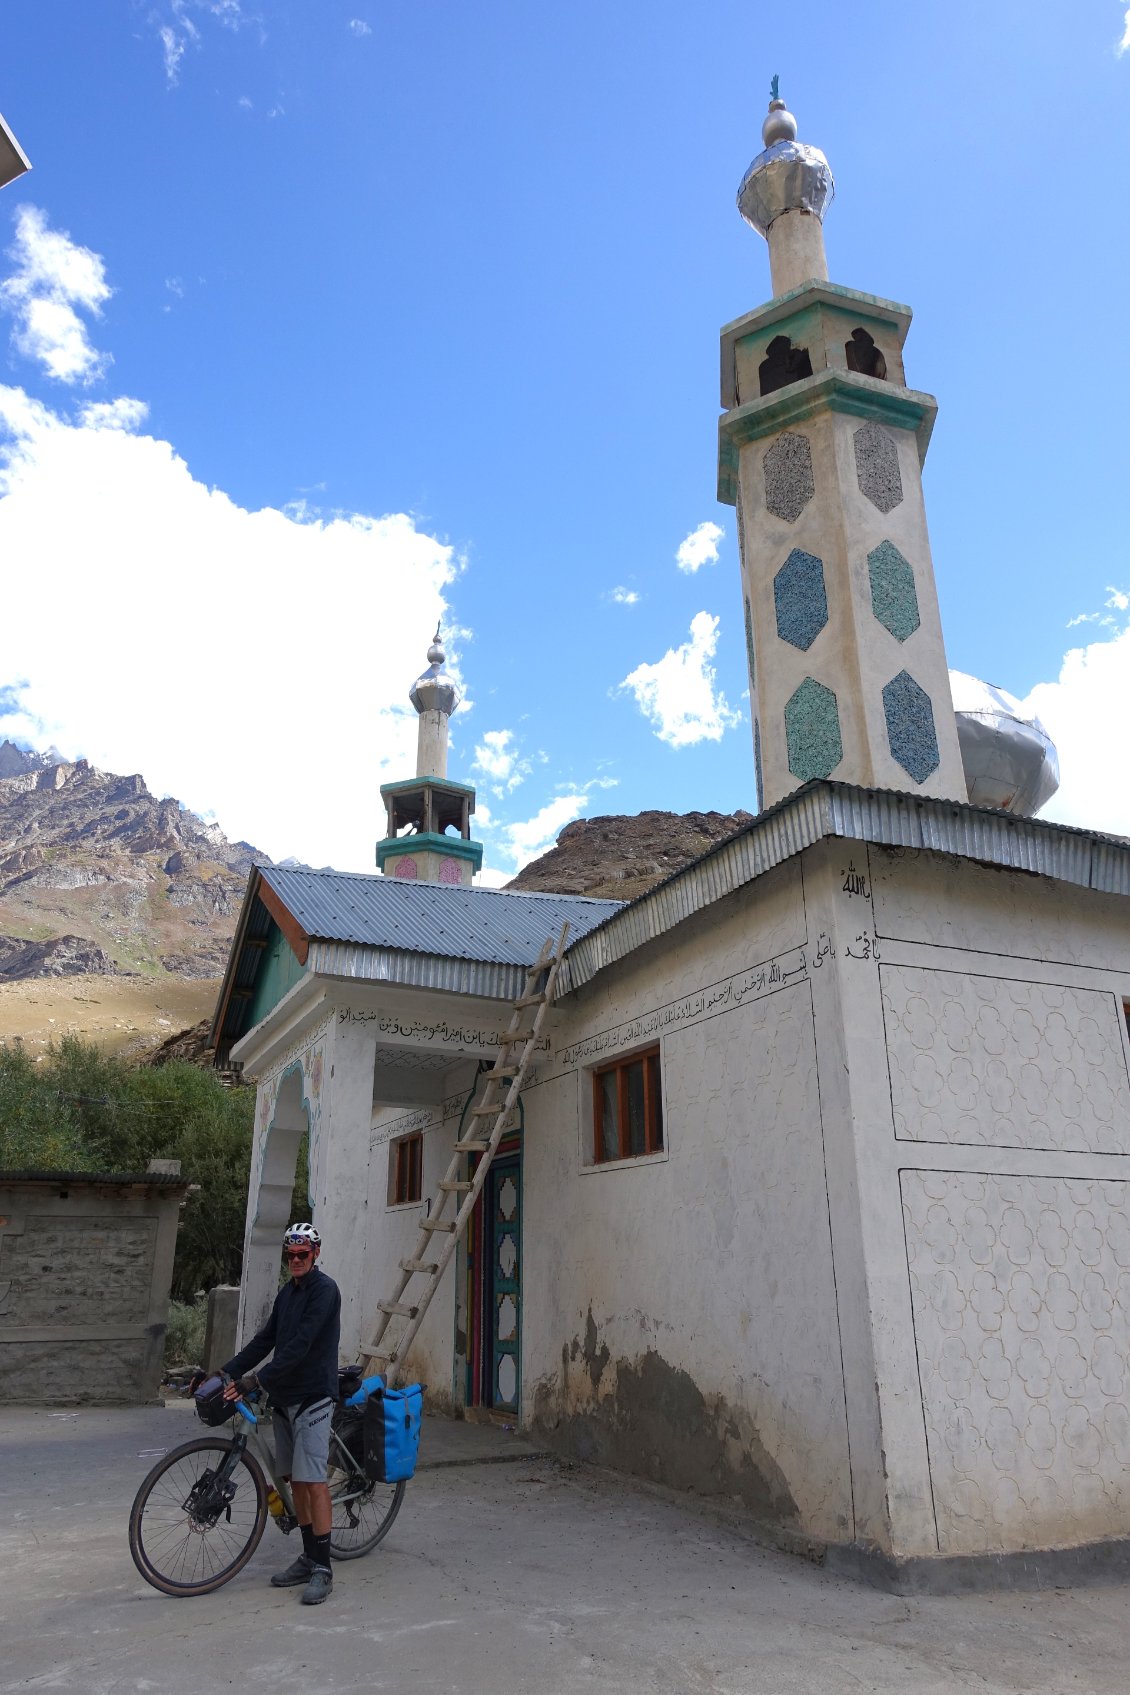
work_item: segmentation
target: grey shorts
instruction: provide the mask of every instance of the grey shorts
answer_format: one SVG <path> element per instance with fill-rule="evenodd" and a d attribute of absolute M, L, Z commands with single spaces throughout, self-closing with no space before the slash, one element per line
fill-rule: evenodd
<path fill-rule="evenodd" d="M 326 1483 L 327 1477 L 329 1443 L 334 1402 L 327 1398 L 300 1411 L 295 1407 L 276 1409 L 274 1421 L 277 1471 L 279 1475 L 300 1483 Z"/>

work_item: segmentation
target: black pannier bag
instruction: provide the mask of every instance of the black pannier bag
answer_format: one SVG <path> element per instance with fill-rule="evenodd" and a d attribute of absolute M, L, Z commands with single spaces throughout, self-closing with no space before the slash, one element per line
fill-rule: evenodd
<path fill-rule="evenodd" d="M 334 1410 L 333 1421 L 333 1431 L 345 1446 L 358 1469 L 364 1469 L 364 1424 L 363 1409 L 340 1406 Z M 336 1463 L 334 1454 L 331 1449 L 330 1464 Z"/>
<path fill-rule="evenodd" d="M 200 1384 L 194 1394 L 194 1399 L 197 1415 L 207 1425 L 213 1427 L 222 1425 L 233 1417 L 236 1409 L 234 1402 L 225 1402 L 223 1398 L 224 1385 L 223 1378 L 218 1374 L 210 1377 Z"/>

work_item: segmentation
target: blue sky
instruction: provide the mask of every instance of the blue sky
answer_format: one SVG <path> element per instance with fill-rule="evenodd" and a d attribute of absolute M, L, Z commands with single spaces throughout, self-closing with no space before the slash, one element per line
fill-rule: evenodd
<path fill-rule="evenodd" d="M 378 783 L 412 774 L 416 726 L 405 696 L 441 612 L 469 695 L 454 723 L 451 774 L 478 782 L 488 865 L 507 873 L 578 813 L 755 806 L 733 511 L 714 500 L 719 326 L 769 296 L 767 250 L 733 208 L 776 71 L 805 138 L 826 150 L 838 187 L 824 230 L 834 280 L 912 304 L 908 378 L 940 399 L 925 485 L 949 662 L 1032 699 L 1059 742 L 1065 782 L 1048 815 L 1130 833 L 1124 740 L 1130 696 L 1124 400 L 1130 369 L 1121 284 L 1129 255 L 1121 188 L 1130 139 L 1128 9 L 1116 0 L 782 7 L 699 0 L 580 0 L 564 9 L 506 0 L 7 0 L 0 28 L 0 107 L 36 167 L 0 198 L 0 555 L 6 610 L 0 637 L 0 730 L 145 777 L 271 853 L 366 870 L 381 826 Z"/>

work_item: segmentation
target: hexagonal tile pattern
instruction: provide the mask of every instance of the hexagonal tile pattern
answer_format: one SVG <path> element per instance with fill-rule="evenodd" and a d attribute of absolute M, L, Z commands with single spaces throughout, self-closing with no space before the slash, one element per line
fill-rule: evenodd
<path fill-rule="evenodd" d="M 779 637 L 802 650 L 808 650 L 828 621 L 828 605 L 822 561 L 818 557 L 794 547 L 774 578 L 774 598 L 777 628 Z"/>
<path fill-rule="evenodd" d="M 843 757 L 843 752 L 836 696 L 832 691 L 811 677 L 807 677 L 798 687 L 785 705 L 784 712 L 790 772 L 803 781 L 829 776 Z"/>
<path fill-rule="evenodd" d="M 810 443 L 805 435 L 793 432 L 785 432 L 773 442 L 764 455 L 763 460 L 766 506 L 770 513 L 791 523 L 795 521 L 814 494 L 814 484 Z"/>
<path fill-rule="evenodd" d="M 853 438 L 858 484 L 861 491 L 882 514 L 886 515 L 903 500 L 904 496 L 896 444 L 890 435 L 872 420 L 855 432 Z"/>
<path fill-rule="evenodd" d="M 921 783 L 939 766 L 940 758 L 931 701 L 926 693 L 904 669 L 884 687 L 882 693 L 889 745 L 893 758 L 916 782 Z"/>
<path fill-rule="evenodd" d="M 888 540 L 884 540 L 868 554 L 868 562 L 872 605 L 875 616 L 898 641 L 903 642 L 920 627 L 920 618 L 913 569 L 897 547 Z"/>

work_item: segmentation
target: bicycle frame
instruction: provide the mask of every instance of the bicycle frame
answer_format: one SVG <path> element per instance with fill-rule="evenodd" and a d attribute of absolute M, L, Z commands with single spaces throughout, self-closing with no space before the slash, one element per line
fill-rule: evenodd
<path fill-rule="evenodd" d="M 242 1397 L 235 1400 L 236 1418 L 242 1421 L 242 1428 L 237 1427 L 232 1436 L 232 1467 L 239 1453 L 249 1446 L 283 1502 L 287 1517 L 293 1522 L 284 1528 L 290 1530 L 296 1521 L 294 1498 L 289 1480 L 279 1475 L 274 1444 L 267 1441 L 267 1431 L 272 1421 L 271 1409 L 265 1406 L 256 1413 Z M 347 1465 L 335 1467 L 351 1479 L 356 1469 L 336 1431 L 331 1429 L 330 1443 L 331 1457 L 335 1447 L 347 1460 Z M 359 1498 L 366 1492 L 365 1488 L 346 1488 L 334 1492 L 333 1497 L 335 1505 L 342 1505 Z M 226 1461 L 222 1470 L 226 1473 L 229 1468 Z"/>

